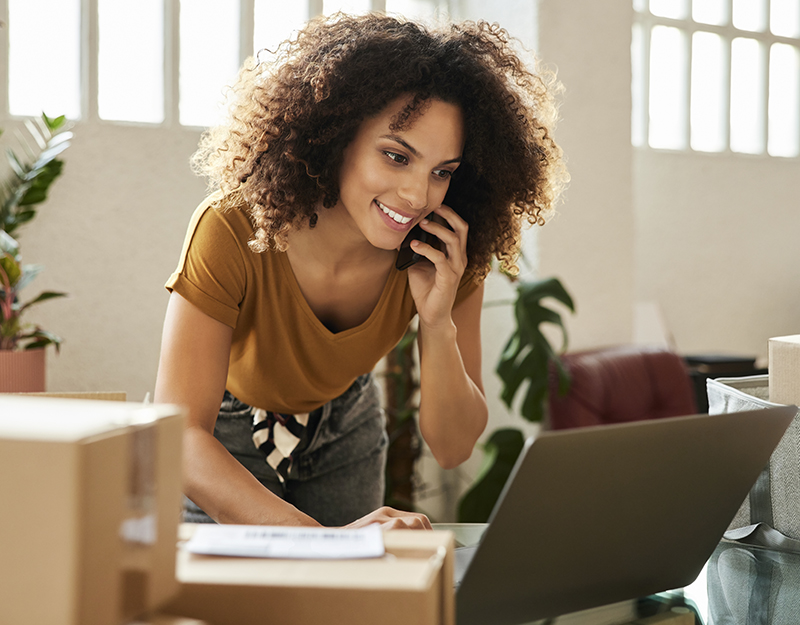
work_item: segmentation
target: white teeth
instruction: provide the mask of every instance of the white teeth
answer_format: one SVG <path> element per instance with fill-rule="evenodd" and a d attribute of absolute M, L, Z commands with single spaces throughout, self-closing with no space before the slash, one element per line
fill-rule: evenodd
<path fill-rule="evenodd" d="M 389 209 L 376 200 L 376 203 L 382 211 L 395 221 L 400 224 L 406 224 L 411 221 L 411 217 L 405 217 Z"/>

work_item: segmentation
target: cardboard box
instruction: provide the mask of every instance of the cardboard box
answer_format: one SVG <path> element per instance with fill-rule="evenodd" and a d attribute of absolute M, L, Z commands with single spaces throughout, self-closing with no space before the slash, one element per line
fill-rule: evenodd
<path fill-rule="evenodd" d="M 175 550 L 181 503 L 181 440 L 184 421 L 180 409 L 174 406 L 0 395 L 0 612 L 3 625 L 113 625 L 125 622 L 164 603 L 178 590 L 174 574 Z"/>
<path fill-rule="evenodd" d="M 791 404 L 800 405 L 800 335 L 786 336 L 769 339 L 769 398 L 771 402 L 782 404 Z"/>
<path fill-rule="evenodd" d="M 73 392 L 46 392 L 24 393 L 15 393 L 15 395 L 34 397 L 44 397 L 68 399 L 83 399 L 94 400 L 117 401 L 126 401 L 127 397 L 125 391 L 77 391 Z"/>
<path fill-rule="evenodd" d="M 176 573 L 181 585 L 178 597 L 161 609 L 166 613 L 199 618 L 215 625 L 320 625 L 368 624 L 395 625 L 454 625 L 453 562 L 453 540 L 451 532 L 395 530 L 383 533 L 387 556 L 377 559 L 355 560 L 289 560 L 200 556 L 188 553 L 179 546 Z M 193 526 L 184 524 L 181 528 L 181 538 L 189 538 Z"/>

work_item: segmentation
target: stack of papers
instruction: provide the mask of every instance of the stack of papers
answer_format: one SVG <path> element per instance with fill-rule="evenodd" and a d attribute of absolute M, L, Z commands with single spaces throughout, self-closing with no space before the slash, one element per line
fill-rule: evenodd
<path fill-rule="evenodd" d="M 192 537 L 185 545 L 186 550 L 192 553 L 206 555 L 292 559 L 354 559 L 382 557 L 385 552 L 382 533 L 378 524 L 356 529 L 341 529 L 306 527 L 284 527 L 241 525 L 203 525 L 197 526 Z"/>

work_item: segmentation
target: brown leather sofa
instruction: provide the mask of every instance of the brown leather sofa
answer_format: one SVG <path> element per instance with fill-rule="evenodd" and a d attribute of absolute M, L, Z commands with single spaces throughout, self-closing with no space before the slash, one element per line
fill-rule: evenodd
<path fill-rule="evenodd" d="M 549 428 L 560 429 L 662 418 L 696 413 L 696 403 L 689 371 L 682 358 L 673 352 L 664 349 L 634 346 L 619 346 L 565 354 L 562 359 L 572 379 L 566 395 L 559 395 L 556 371 L 551 368 L 549 383 Z"/>

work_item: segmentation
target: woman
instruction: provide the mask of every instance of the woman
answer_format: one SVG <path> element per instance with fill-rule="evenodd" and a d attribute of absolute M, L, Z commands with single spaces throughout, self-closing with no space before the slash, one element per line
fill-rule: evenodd
<path fill-rule="evenodd" d="M 521 222 L 542 223 L 566 178 L 559 150 L 549 135 L 555 117 L 550 77 L 530 73 L 511 50 L 505 31 L 483 23 L 452 26 L 447 32 L 430 32 L 415 24 L 377 15 L 313 20 L 269 62 L 249 61 L 232 90 L 229 121 L 205 134 L 193 163 L 210 179 L 214 192 L 194 213 L 178 268 L 166 285 L 170 291 L 155 398 L 189 407 L 184 443 L 185 520 L 233 523 L 358 526 L 376 522 L 388 527 L 429 528 L 427 517 L 382 507 L 385 424 L 370 371 L 399 340 L 415 314 L 419 319 L 420 385 L 419 426 L 440 466 L 453 468 L 468 458 L 487 421 L 487 408 L 481 381 L 480 320 L 484 280 L 492 255 L 513 273 Z M 418 240 L 410 245 L 422 260 L 404 270 L 396 267 L 398 249 L 414 225 L 441 240 L 441 249 Z"/>

